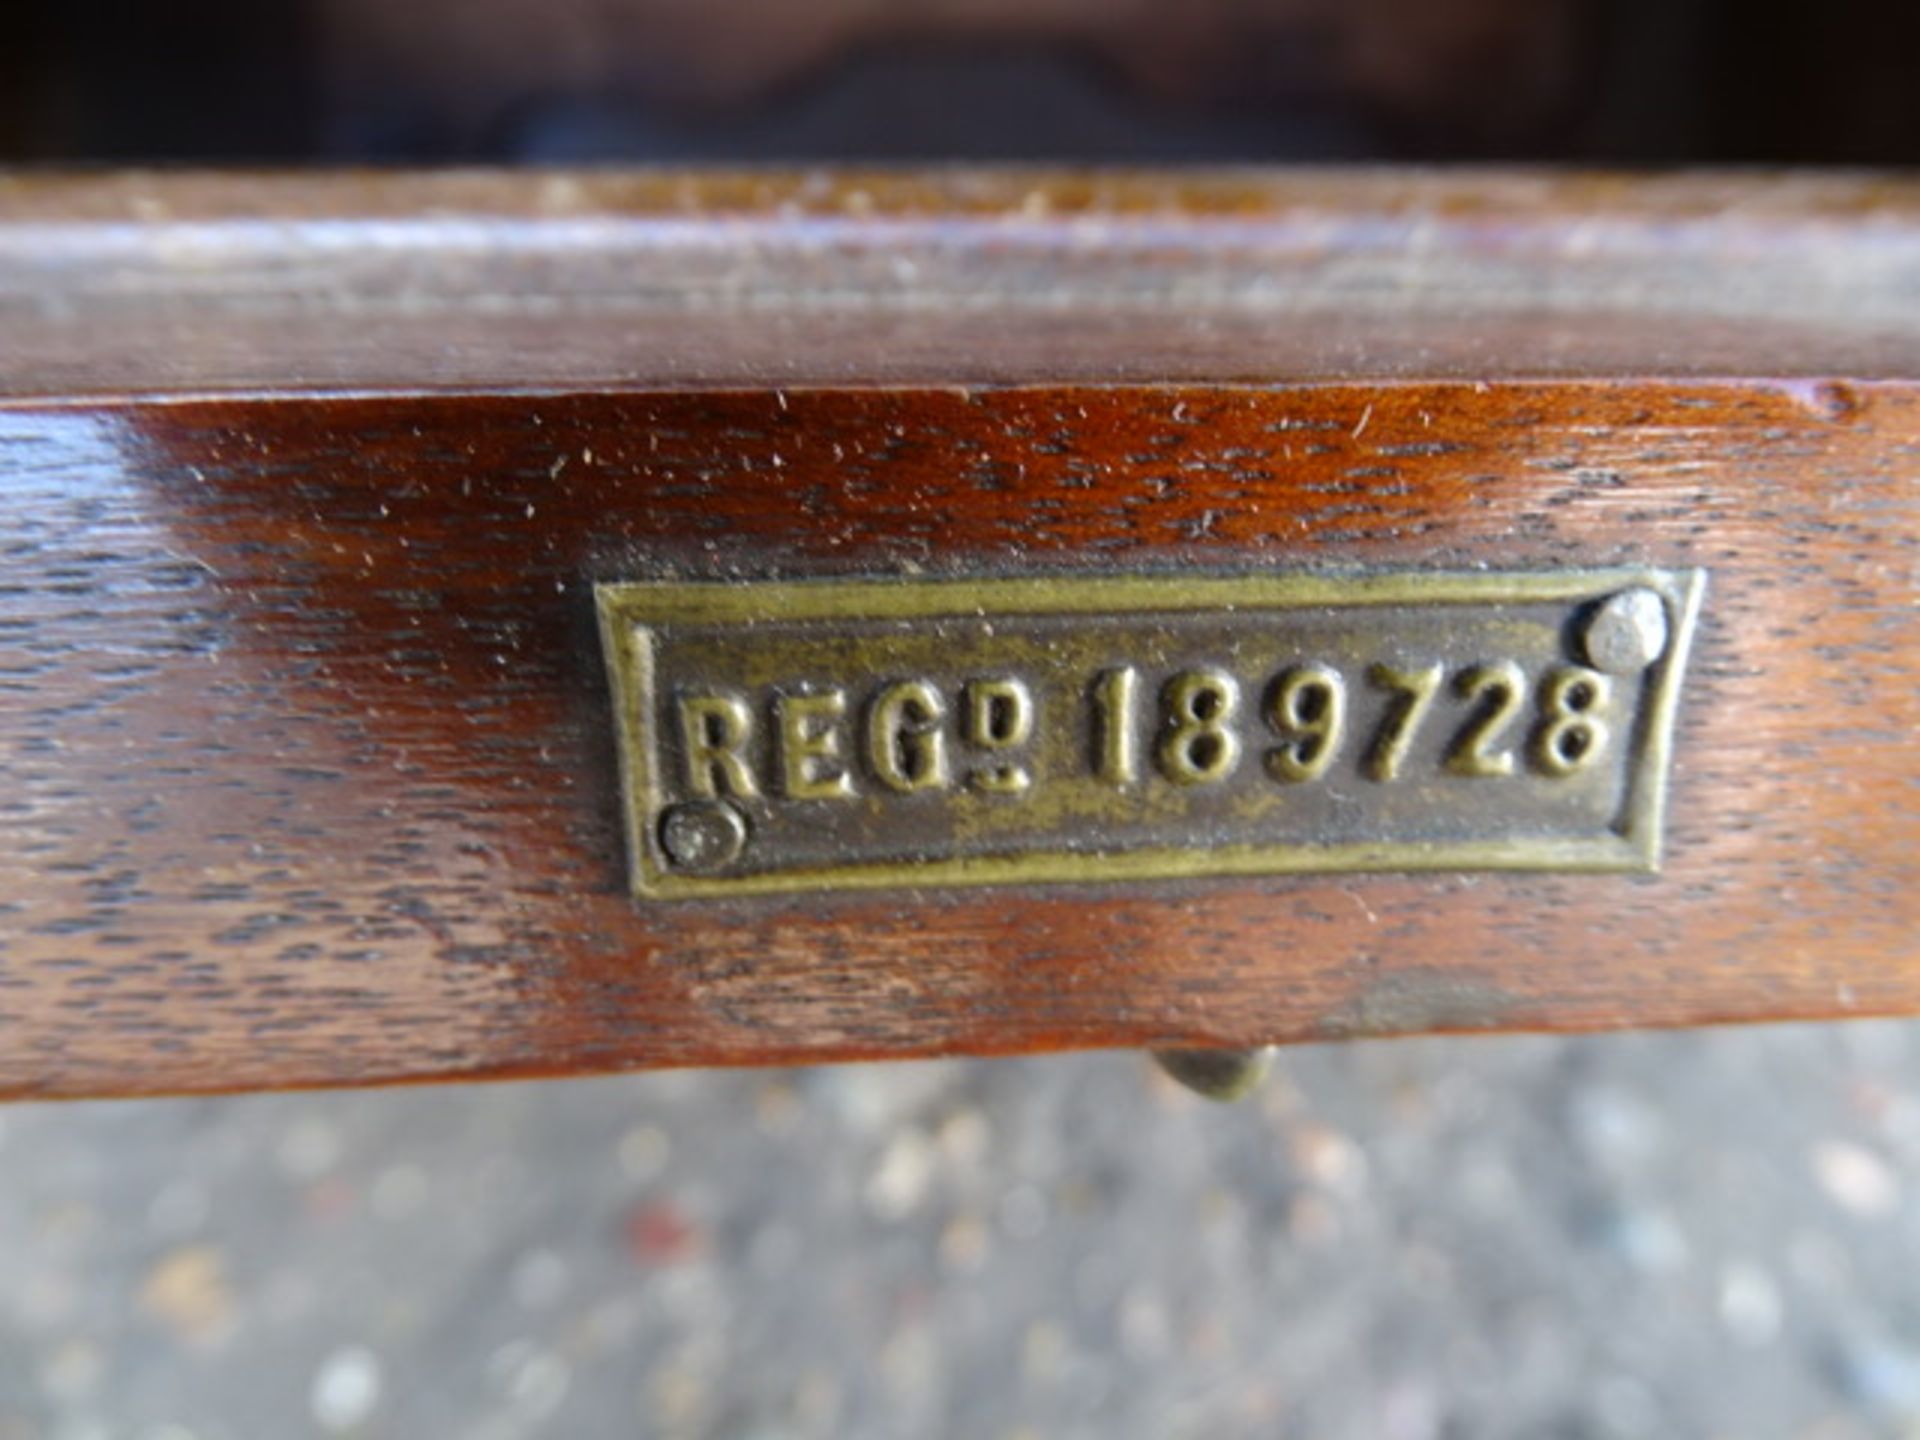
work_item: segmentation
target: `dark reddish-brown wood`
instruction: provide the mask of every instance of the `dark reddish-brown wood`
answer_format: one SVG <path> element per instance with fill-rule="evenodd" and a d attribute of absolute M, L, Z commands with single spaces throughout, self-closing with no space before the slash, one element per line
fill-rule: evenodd
<path fill-rule="evenodd" d="M 952 385 L 848 385 L 794 357 L 777 388 L 542 384 L 545 351 L 530 345 L 520 386 L 352 395 L 255 384 L 230 395 L 141 394 L 105 331 L 92 336 L 95 395 L 68 368 L 37 398 L 25 356 L 11 351 L 0 446 L 0 1092 L 73 1095 L 1180 1042 L 1226 1044 L 1437 1029 L 1592 1027 L 1920 1010 L 1920 383 L 1801 375 L 1785 353 L 1751 357 L 1786 378 L 1372 374 L 1227 383 L 1086 384 L 1099 356 L 1063 343 L 1056 383 L 978 384 L 992 351 L 956 352 Z M 1659 876 L 1369 875 L 642 905 L 626 894 L 610 715 L 590 590 L 604 578 L 1098 572 L 1121 566 L 1581 566 L 1633 561 L 1705 565 L 1712 586 L 1681 708 L 1666 863 Z M 272 360 L 248 342 L 225 352 L 256 380 Z M 159 333 L 151 310 L 128 304 L 133 345 Z M 1620 332 L 1678 354 L 1642 317 Z"/>

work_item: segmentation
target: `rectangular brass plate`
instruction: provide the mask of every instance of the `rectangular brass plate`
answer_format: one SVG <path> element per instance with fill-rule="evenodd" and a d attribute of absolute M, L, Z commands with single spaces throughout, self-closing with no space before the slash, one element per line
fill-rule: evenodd
<path fill-rule="evenodd" d="M 826 888 L 1116 880 L 1319 871 L 1477 869 L 1648 871 L 1658 867 L 1669 751 L 1680 684 L 1705 582 L 1703 571 L 1630 568 L 1539 573 L 1436 572 L 600 585 L 598 597 L 617 717 L 634 892 L 643 898 L 708 897 Z"/>

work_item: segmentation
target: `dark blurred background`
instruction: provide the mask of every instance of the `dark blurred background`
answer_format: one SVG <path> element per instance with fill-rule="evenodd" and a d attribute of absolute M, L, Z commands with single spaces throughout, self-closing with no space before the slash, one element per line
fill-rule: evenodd
<path fill-rule="evenodd" d="M 1468 1437 L 1920 1437 L 1920 1027 L 1882 1022 L 1670 1035 L 1379 1042 L 1291 1051 L 1268 1089 L 1241 1107 L 1208 1106 L 1129 1054 L 0 1110 L 0 1440 L 243 1440 L 285 1436 L 1034 1437 L 1464 1440 Z M 13 1 L 0 48 L 0 158 L 13 163 L 252 163 L 1494 161 L 1905 164 L 1920 155 L 1920 4 L 1851 0 L 1798 8 L 1712 0 L 555 0 Z"/>
<path fill-rule="evenodd" d="M 17 160 L 372 163 L 1035 160 L 1069 161 L 1528 160 L 1598 164 L 1733 163 L 1905 164 L 1920 154 L 1920 7 L 1907 0 L 1829 0 L 1817 6 L 1706 0 L 432 0 L 10 0 L 0 59 L 0 155 Z"/>

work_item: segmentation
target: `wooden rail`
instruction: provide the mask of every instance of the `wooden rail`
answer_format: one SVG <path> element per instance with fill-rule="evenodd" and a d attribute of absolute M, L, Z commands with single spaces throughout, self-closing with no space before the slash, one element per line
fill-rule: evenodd
<path fill-rule="evenodd" d="M 1920 187 L 1889 180 L 1366 175 L 55 178 L 0 180 L 0 1091 L 14 1095 L 137 1093 L 1113 1045 L 1229 1045 L 1432 1029 L 1583 1028 L 1917 1011 L 1920 993 Z M 1353 874 L 647 903 L 629 895 L 611 711 L 592 598 L 596 581 L 1255 569 L 1542 568 L 1639 564 L 1704 567 L 1712 582 L 1679 712 L 1664 865 L 1657 875 Z"/>

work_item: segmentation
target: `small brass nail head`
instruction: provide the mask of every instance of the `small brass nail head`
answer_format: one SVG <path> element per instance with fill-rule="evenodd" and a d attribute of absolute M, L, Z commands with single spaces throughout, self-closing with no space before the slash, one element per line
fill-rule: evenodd
<path fill-rule="evenodd" d="M 747 830 L 745 819 L 735 807 L 723 801 L 696 801 L 673 806 L 666 811 L 660 823 L 659 836 L 661 848 L 669 862 L 679 869 L 699 873 L 720 869 L 738 858 L 746 846 Z"/>
<path fill-rule="evenodd" d="M 1590 663 L 1603 673 L 1623 677 L 1638 674 L 1661 657 L 1669 644 L 1669 624 L 1665 602 L 1656 592 L 1644 587 L 1635 587 L 1615 593 L 1594 609 L 1582 634 L 1582 647 Z"/>

